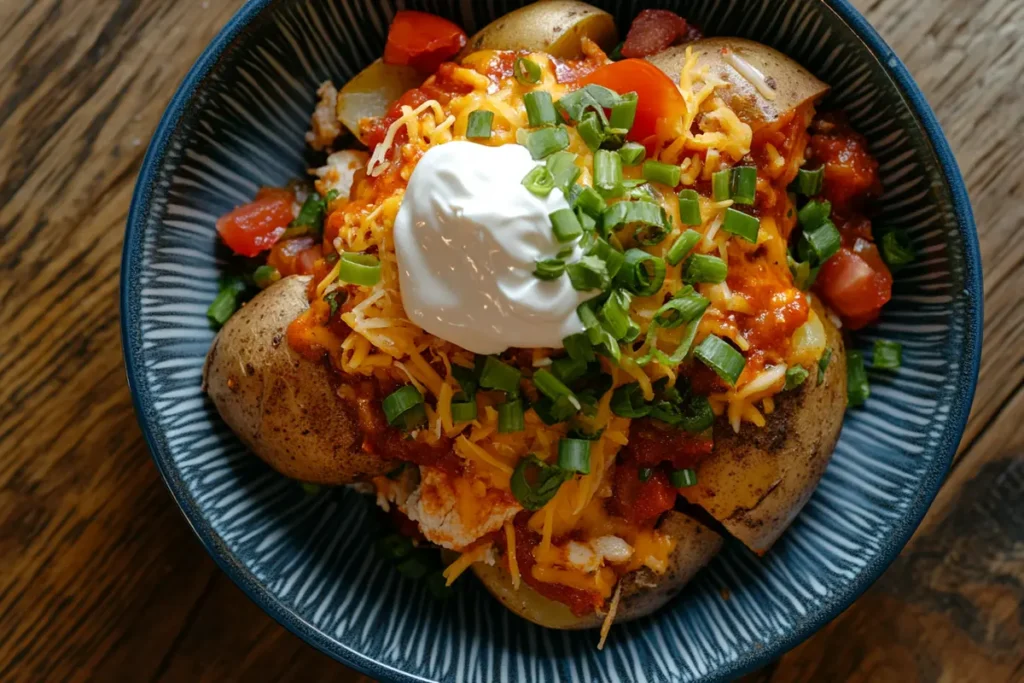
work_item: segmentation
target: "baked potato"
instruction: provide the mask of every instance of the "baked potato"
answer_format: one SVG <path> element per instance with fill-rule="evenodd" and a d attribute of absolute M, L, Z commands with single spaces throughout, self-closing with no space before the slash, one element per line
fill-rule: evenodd
<path fill-rule="evenodd" d="M 341 400 L 337 393 L 337 381 L 326 366 L 306 359 L 290 348 L 286 336 L 287 326 L 308 307 L 306 288 L 310 277 L 291 276 L 281 280 L 260 293 L 228 320 L 213 341 L 203 369 L 203 386 L 225 422 L 254 453 L 285 476 L 314 484 L 342 485 L 391 471 L 397 464 L 363 451 L 358 440 L 360 433 L 354 407 Z"/>
<path fill-rule="evenodd" d="M 737 115 L 754 130 L 778 120 L 780 116 L 806 103 L 815 101 L 827 93 L 829 87 L 792 59 L 772 48 L 757 42 L 741 38 L 721 37 L 703 39 L 670 48 L 645 58 L 679 83 L 688 47 L 697 55 L 697 72 L 707 66 L 708 74 L 725 80 L 729 85 L 719 87 L 716 92 Z M 741 68 L 752 67 L 763 79 L 759 88 L 755 81 L 760 80 L 756 74 L 741 74 L 736 65 Z M 695 91 L 704 85 L 695 78 Z"/>
<path fill-rule="evenodd" d="M 384 116 L 390 104 L 407 91 L 423 83 L 423 75 L 413 68 L 408 66 L 385 64 L 381 59 L 377 59 L 346 83 L 338 93 L 336 104 L 336 114 L 339 121 L 361 141 L 365 143 L 360 130 L 360 121 L 365 118 Z"/>
<path fill-rule="evenodd" d="M 664 513 L 657 529 L 675 539 L 676 545 L 669 558 L 669 567 L 665 573 L 658 574 L 645 567 L 630 573 L 621 579 L 621 595 L 615 618 L 615 622 L 624 622 L 650 614 L 671 600 L 720 550 L 723 540 L 719 534 L 687 515 L 674 510 Z M 575 630 L 600 627 L 605 619 L 605 615 L 595 612 L 579 618 L 564 604 L 544 597 L 522 582 L 518 588 L 513 588 L 511 577 L 503 560 L 492 566 L 481 563 L 473 564 L 473 571 L 490 593 L 512 612 L 536 624 L 552 629 Z"/>
<path fill-rule="evenodd" d="M 545 52 L 555 57 L 566 59 L 581 57 L 581 40 L 585 36 L 607 51 L 611 50 L 619 40 L 614 19 L 611 15 L 586 3 L 573 0 L 542 0 L 513 11 L 495 20 L 472 36 L 460 54 L 460 58 L 478 50 L 504 50 Z"/>
<path fill-rule="evenodd" d="M 841 334 L 816 303 L 832 355 L 820 385 L 814 371 L 798 389 L 776 395 L 774 412 L 766 417 L 767 423 L 763 428 L 745 422 L 736 433 L 725 418 L 719 418 L 714 425 L 714 453 L 697 468 L 697 484 L 681 491 L 688 502 L 699 505 L 720 522 L 731 534 L 758 554 L 764 554 L 786 529 L 813 493 L 830 459 L 840 434 L 847 400 L 845 351 Z"/>

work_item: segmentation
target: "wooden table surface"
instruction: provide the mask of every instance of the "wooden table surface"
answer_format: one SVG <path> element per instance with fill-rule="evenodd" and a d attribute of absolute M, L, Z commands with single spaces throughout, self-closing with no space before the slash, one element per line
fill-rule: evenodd
<path fill-rule="evenodd" d="M 122 366 L 117 299 L 121 244 L 129 201 L 146 143 L 174 89 L 199 53 L 242 2 L 238 0 L 5 0 L 0 5 L 0 681 L 366 681 L 292 636 L 252 604 L 210 560 L 159 479 L 137 426 Z M 859 0 L 855 1 L 913 71 L 948 134 L 969 187 L 978 223 L 985 276 L 985 342 L 980 384 L 955 467 L 920 530 L 895 564 L 862 599 L 814 637 L 749 681 L 995 682 L 1024 679 L 1024 391 L 1024 319 L 1018 270 L 1024 263 L 1024 86 L 1024 1 L 1012 0 Z"/>

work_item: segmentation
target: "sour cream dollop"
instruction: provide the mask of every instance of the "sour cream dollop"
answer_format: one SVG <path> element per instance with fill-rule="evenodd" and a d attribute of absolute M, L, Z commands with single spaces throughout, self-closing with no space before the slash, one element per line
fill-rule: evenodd
<path fill-rule="evenodd" d="M 492 147 L 469 142 L 455 141 L 431 148 L 422 157 L 411 176 L 394 225 L 394 241 L 400 273 L 401 298 L 408 318 L 431 334 L 478 354 L 496 354 L 510 348 L 561 348 L 565 337 L 584 330 L 576 311 L 578 305 L 598 292 L 576 292 L 566 276 L 547 282 L 533 276 L 536 261 L 555 257 L 562 247 L 554 237 L 549 214 L 569 206 L 562 192 L 556 188 L 545 198 L 534 195 L 521 184 L 525 175 L 538 164 L 524 147 L 514 144 Z M 567 262 L 578 260 L 583 255 L 577 246 Z"/>

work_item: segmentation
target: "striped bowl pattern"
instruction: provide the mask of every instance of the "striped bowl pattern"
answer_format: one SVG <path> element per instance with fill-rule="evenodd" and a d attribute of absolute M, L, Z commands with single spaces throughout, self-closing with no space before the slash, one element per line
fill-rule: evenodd
<path fill-rule="evenodd" d="M 813 498 L 772 552 L 760 560 L 733 542 L 677 599 L 655 616 L 615 627 L 605 651 L 595 650 L 596 634 L 547 631 L 517 619 L 468 579 L 455 598 L 440 604 L 374 556 L 366 526 L 372 519 L 372 501 L 348 489 L 309 496 L 246 452 L 199 390 L 201 367 L 213 334 L 204 315 L 226 255 L 216 242 L 214 219 L 265 185 L 281 184 L 307 168 L 303 138 L 317 85 L 328 77 L 341 84 L 381 53 L 394 3 L 365 0 L 259 0 L 246 5 L 203 54 L 174 97 L 150 145 L 136 189 L 125 242 L 122 281 L 123 345 L 137 412 L 159 469 L 191 524 L 220 565 L 271 615 L 326 653 L 378 679 L 402 681 L 722 681 L 762 664 L 804 639 L 850 604 L 896 556 L 929 506 L 959 441 L 972 399 L 979 358 L 982 289 L 977 241 L 961 177 L 933 115 L 899 60 L 845 0 L 716 0 L 658 3 L 694 20 L 710 35 L 740 35 L 771 44 L 799 61 L 833 86 L 832 103 L 847 111 L 878 157 L 886 191 L 877 221 L 907 229 L 921 257 L 900 274 L 881 323 L 855 338 L 868 357 L 876 336 L 904 344 L 904 366 L 896 373 L 871 372 L 872 395 L 865 408 L 849 412 L 833 461 Z M 448 16 L 471 30 L 522 3 L 426 0 L 401 4 Z M 614 13 L 622 27 L 648 2 L 596 2 Z"/>

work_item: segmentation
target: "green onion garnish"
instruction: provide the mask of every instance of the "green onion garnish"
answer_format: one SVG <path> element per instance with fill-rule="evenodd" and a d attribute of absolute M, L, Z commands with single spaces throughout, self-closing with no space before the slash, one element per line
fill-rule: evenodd
<path fill-rule="evenodd" d="M 523 57 L 519 57 L 514 61 L 513 68 L 513 75 L 519 83 L 524 85 L 535 84 L 539 82 L 541 77 L 541 67 L 535 62 L 529 59 Z"/>
<path fill-rule="evenodd" d="M 592 112 L 587 112 L 577 125 L 577 131 L 592 152 L 599 149 L 606 137 L 601 123 L 596 113 Z"/>
<path fill-rule="evenodd" d="M 830 202 L 825 200 L 811 200 L 800 209 L 798 213 L 798 221 L 801 227 L 805 230 L 812 230 L 816 228 L 829 218 L 831 207 Z"/>
<path fill-rule="evenodd" d="M 305 199 L 296 218 L 291 222 L 282 237 L 284 239 L 306 235 L 312 235 L 318 237 L 322 234 L 323 221 L 327 210 L 328 201 L 324 199 L 316 192 L 311 192 Z"/>
<path fill-rule="evenodd" d="M 253 272 L 253 281 L 260 289 L 265 289 L 281 279 L 281 274 L 275 267 L 267 265 L 261 265 Z"/>
<path fill-rule="evenodd" d="M 417 553 L 410 556 L 405 559 L 396 566 L 396 570 L 405 577 L 417 581 L 423 578 L 430 570 L 430 568 L 421 554 Z"/>
<path fill-rule="evenodd" d="M 582 188 L 578 193 L 573 203 L 574 208 L 578 208 L 593 218 L 600 218 L 603 214 L 607 207 L 606 202 L 594 188 L 588 186 Z"/>
<path fill-rule="evenodd" d="M 565 263 L 559 259 L 547 259 L 535 262 L 535 268 L 533 275 L 539 279 L 546 281 L 556 280 L 562 276 L 565 272 Z"/>
<path fill-rule="evenodd" d="M 568 384 L 585 375 L 587 371 L 587 362 L 570 356 L 566 356 L 554 360 L 549 367 L 552 374 L 562 382 Z"/>
<path fill-rule="evenodd" d="M 630 298 L 629 294 L 622 290 L 616 290 L 607 299 L 598 311 L 597 316 L 603 326 L 617 341 L 626 336 L 630 326 L 629 312 Z"/>
<path fill-rule="evenodd" d="M 721 227 L 727 232 L 735 234 L 752 243 L 756 243 L 758 237 L 760 222 L 758 218 L 730 207 L 725 210 L 725 217 Z"/>
<path fill-rule="evenodd" d="M 720 257 L 701 254 L 693 254 L 687 260 L 682 269 L 682 276 L 683 282 L 688 284 L 699 283 L 720 283 L 726 279 L 728 269 L 726 264 Z"/>
<path fill-rule="evenodd" d="M 642 482 L 646 482 L 653 476 L 654 470 L 649 467 L 638 468 L 638 479 Z"/>
<path fill-rule="evenodd" d="M 603 330 L 589 302 L 583 302 L 577 308 L 577 313 L 584 327 L 586 335 L 592 346 L 595 346 L 601 343 L 604 337 Z"/>
<path fill-rule="evenodd" d="M 607 198 L 620 196 L 623 191 L 622 161 L 618 154 L 611 151 L 598 149 L 594 155 L 594 186 L 601 195 Z"/>
<path fill-rule="evenodd" d="M 902 230 L 891 230 L 883 235 L 881 241 L 881 251 L 884 260 L 891 270 L 896 271 L 916 260 L 916 254 L 908 234 Z"/>
<path fill-rule="evenodd" d="M 791 188 L 800 195 L 810 197 L 820 194 L 823 184 L 824 167 L 813 170 L 800 169 L 794 182 Z"/>
<path fill-rule="evenodd" d="M 671 329 L 699 318 L 704 312 L 710 303 L 708 299 L 694 291 L 692 287 L 686 287 L 672 299 L 661 306 L 655 313 L 653 320 L 660 328 Z"/>
<path fill-rule="evenodd" d="M 856 350 L 850 350 L 847 355 L 847 394 L 848 404 L 855 407 L 863 405 L 870 395 L 870 390 L 862 353 Z"/>
<path fill-rule="evenodd" d="M 347 292 L 343 289 L 336 289 L 329 292 L 323 297 L 324 301 L 328 303 L 329 307 L 329 316 L 335 316 L 339 308 L 347 299 Z"/>
<path fill-rule="evenodd" d="M 389 425 L 409 430 L 421 423 L 425 417 L 424 405 L 424 398 L 417 388 L 411 385 L 405 385 L 385 397 L 382 402 L 382 408 Z"/>
<path fill-rule="evenodd" d="M 377 552 L 390 559 L 395 560 L 401 559 L 411 554 L 415 548 L 410 538 L 397 533 L 393 533 L 378 539 L 374 545 Z"/>
<path fill-rule="evenodd" d="M 579 261 L 568 264 L 566 270 L 574 289 L 578 291 L 599 290 L 605 290 L 611 285 L 611 279 L 606 262 L 594 256 L 583 256 Z"/>
<path fill-rule="evenodd" d="M 634 239 L 643 246 L 652 246 L 664 240 L 669 231 L 669 220 L 663 208 L 654 202 L 646 201 L 624 201 L 610 205 L 603 215 L 602 222 L 602 234 L 608 235 L 626 226 L 631 225 L 635 226 Z"/>
<path fill-rule="evenodd" d="M 520 400 L 510 400 L 497 406 L 498 416 L 498 433 L 511 433 L 523 431 L 525 428 L 523 404 Z"/>
<path fill-rule="evenodd" d="M 804 229 L 802 237 L 806 245 L 809 255 L 813 256 L 812 263 L 816 265 L 821 265 L 839 251 L 841 244 L 841 237 L 835 225 L 829 220 L 825 220 L 817 227 L 813 229 Z"/>
<path fill-rule="evenodd" d="M 451 408 L 452 418 L 454 422 L 469 422 L 475 420 L 477 416 L 477 404 L 475 400 L 472 401 L 458 402 L 451 402 Z"/>
<path fill-rule="evenodd" d="M 732 169 L 731 188 L 730 198 L 736 203 L 741 204 L 751 205 L 754 203 L 756 194 L 756 179 L 757 177 L 756 168 L 752 166 L 740 166 Z"/>
<path fill-rule="evenodd" d="M 480 373 L 479 382 L 480 386 L 487 389 L 501 390 L 511 395 L 518 395 L 521 372 L 516 368 L 501 361 L 496 356 L 487 356 Z"/>
<path fill-rule="evenodd" d="M 620 417 L 633 418 L 640 418 L 649 414 L 651 406 L 645 402 L 642 389 L 637 382 L 620 386 L 614 390 L 610 405 L 612 412 Z"/>
<path fill-rule="evenodd" d="M 624 166 L 634 166 L 641 163 L 644 159 L 646 155 L 646 149 L 642 144 L 634 142 L 627 142 L 617 150 Z"/>
<path fill-rule="evenodd" d="M 653 182 L 657 182 L 672 188 L 679 184 L 681 175 L 681 169 L 678 165 L 665 163 L 653 160 L 648 160 L 643 163 L 642 170 L 642 177 L 647 180 Z"/>
<path fill-rule="evenodd" d="M 830 363 L 833 352 L 831 348 L 826 348 L 818 362 L 817 386 L 823 384 L 825 373 Z"/>
<path fill-rule="evenodd" d="M 683 225 L 696 226 L 701 225 L 702 221 L 700 207 L 699 195 L 695 190 L 687 189 L 679 193 L 678 201 L 680 221 Z"/>
<path fill-rule="evenodd" d="M 726 200 L 730 198 L 731 188 L 731 169 L 724 169 L 712 174 L 712 199 L 717 202 Z"/>
<path fill-rule="evenodd" d="M 585 474 L 590 474 L 590 454 L 591 440 L 564 438 L 559 440 L 558 451 L 558 467 L 564 471 Z"/>
<path fill-rule="evenodd" d="M 535 166 L 523 179 L 522 184 L 532 193 L 537 196 L 546 197 L 555 186 L 555 178 L 545 166 Z"/>
<path fill-rule="evenodd" d="M 676 418 L 678 426 L 691 433 L 699 433 L 711 428 L 714 422 L 715 416 L 709 400 L 706 396 L 690 394 L 686 400 L 681 403 Z"/>
<path fill-rule="evenodd" d="M 799 365 L 790 367 L 786 370 L 784 391 L 790 391 L 802 385 L 806 380 L 809 375 L 808 371 Z"/>
<path fill-rule="evenodd" d="M 694 356 L 714 371 L 730 386 L 735 386 L 737 380 L 745 366 L 745 358 L 741 353 L 728 343 L 716 335 L 709 335 L 694 349 Z"/>
<path fill-rule="evenodd" d="M 583 233 L 580 223 L 575 213 L 571 209 L 565 208 L 549 214 L 555 236 L 558 241 L 562 243 L 569 242 L 579 238 Z"/>
<path fill-rule="evenodd" d="M 570 358 L 587 363 L 595 361 L 594 347 L 585 331 L 568 336 L 563 339 L 563 345 Z"/>
<path fill-rule="evenodd" d="M 611 107 L 611 112 L 609 118 L 609 128 L 616 129 L 626 132 L 630 130 L 633 125 L 637 109 L 638 99 L 637 93 L 633 92 L 629 92 L 620 96 L 619 101 Z"/>
<path fill-rule="evenodd" d="M 902 345 L 896 342 L 880 339 L 874 343 L 874 353 L 872 363 L 872 367 L 879 369 L 892 370 L 898 369 L 901 365 L 902 361 Z"/>
<path fill-rule="evenodd" d="M 697 482 L 697 475 L 694 469 L 679 469 L 670 473 L 670 481 L 673 487 L 679 489 L 694 486 Z"/>
<path fill-rule="evenodd" d="M 341 254 L 338 279 L 343 282 L 364 286 L 372 286 L 377 284 L 381 277 L 381 267 L 379 259 L 375 256 L 359 253 L 346 252 Z"/>
<path fill-rule="evenodd" d="M 510 479 L 510 488 L 513 495 L 520 504 L 527 510 L 535 511 L 541 508 L 556 495 L 560 487 L 572 474 L 556 466 L 549 465 L 533 454 L 529 454 L 519 462 Z"/>
<path fill-rule="evenodd" d="M 639 249 L 630 249 L 625 252 L 623 266 L 616 277 L 618 281 L 631 292 L 640 296 L 651 296 L 660 290 L 666 276 L 666 266 L 664 260 Z"/>
<path fill-rule="evenodd" d="M 533 382 L 538 391 L 545 396 L 554 401 L 562 397 L 573 397 L 573 392 L 551 372 L 545 369 L 538 369 L 533 376 Z"/>
<path fill-rule="evenodd" d="M 548 156 L 569 146 L 570 142 L 568 132 L 562 127 L 541 128 L 530 133 L 526 139 L 526 147 L 530 152 L 533 159 L 538 160 Z"/>
<path fill-rule="evenodd" d="M 560 151 L 549 156 L 546 160 L 546 167 L 554 179 L 554 186 L 560 189 L 567 198 L 582 170 L 576 163 L 577 155 L 566 151 Z"/>
<path fill-rule="evenodd" d="M 679 264 L 696 245 L 701 239 L 701 234 L 692 229 L 688 229 L 679 236 L 666 255 L 666 259 L 669 264 L 674 266 Z"/>
<path fill-rule="evenodd" d="M 224 324 L 237 309 L 239 295 L 244 291 L 246 286 L 243 279 L 236 277 L 227 277 L 220 280 L 220 288 L 217 295 L 207 310 L 207 317 L 219 326 Z"/>
<path fill-rule="evenodd" d="M 557 116 L 550 93 L 542 90 L 528 92 L 523 95 L 524 102 L 527 114 L 529 127 L 535 128 L 555 125 L 557 121 Z"/>
<path fill-rule="evenodd" d="M 809 261 L 796 261 L 791 254 L 787 254 L 787 262 L 796 286 L 803 291 L 808 291 L 814 283 L 820 268 L 818 267 L 812 267 Z"/>
<path fill-rule="evenodd" d="M 492 111 L 476 110 L 469 114 L 467 124 L 466 135 L 467 139 L 489 139 L 491 135 L 494 115 Z"/>

